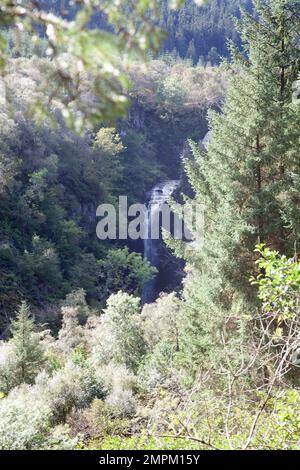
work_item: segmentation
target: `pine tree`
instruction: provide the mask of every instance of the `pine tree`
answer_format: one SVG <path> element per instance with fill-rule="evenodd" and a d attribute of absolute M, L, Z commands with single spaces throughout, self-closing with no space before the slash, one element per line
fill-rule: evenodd
<path fill-rule="evenodd" d="M 17 313 L 16 318 L 12 323 L 11 327 L 12 339 L 10 340 L 14 347 L 16 358 L 16 374 L 18 383 L 32 383 L 41 366 L 44 362 L 44 356 L 38 333 L 35 332 L 34 320 L 30 313 L 30 310 L 26 302 L 23 301 Z"/>
<path fill-rule="evenodd" d="M 212 131 L 212 137 L 205 153 L 192 145 L 195 163 L 187 162 L 187 171 L 196 195 L 194 200 L 206 206 L 204 248 L 187 257 L 190 273 L 184 289 L 185 328 L 182 337 L 182 360 L 196 367 L 206 362 L 206 354 L 214 354 L 216 358 L 220 357 L 220 330 L 226 317 L 230 314 L 234 318 L 232 330 L 242 329 L 240 319 L 254 307 L 256 294 L 249 285 L 249 278 L 254 269 L 254 259 L 253 250 L 256 243 L 264 241 L 288 255 L 292 253 L 300 235 L 299 224 L 300 176 L 299 155 L 299 116 L 291 105 L 293 89 L 300 63 L 299 48 L 300 25 L 297 2 L 293 0 L 266 0 L 254 2 L 256 10 L 254 16 L 244 13 L 240 25 L 244 46 L 242 53 L 232 48 L 231 78 L 228 93 L 221 113 L 211 112 L 209 116 L 209 126 Z"/>

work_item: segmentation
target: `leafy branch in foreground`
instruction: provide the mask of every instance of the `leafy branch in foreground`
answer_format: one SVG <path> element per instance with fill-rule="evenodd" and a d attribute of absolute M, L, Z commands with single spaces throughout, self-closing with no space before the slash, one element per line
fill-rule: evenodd
<path fill-rule="evenodd" d="M 155 51 L 159 49 L 164 34 L 158 25 L 159 13 L 158 0 L 140 0 L 136 1 L 120 0 L 82 0 L 75 2 L 55 2 L 56 14 L 52 12 L 39 1 L 15 0 L 3 0 L 0 7 L 0 28 L 15 28 L 18 33 L 25 31 L 32 34 L 32 41 L 37 43 L 43 39 L 47 44 L 46 54 L 54 66 L 48 70 L 41 87 L 49 91 L 46 104 L 36 100 L 31 112 L 39 121 L 49 117 L 49 110 L 55 98 L 55 107 L 60 108 L 63 116 L 69 126 L 79 131 L 83 129 L 84 124 L 113 119 L 117 116 L 124 115 L 127 103 L 126 93 L 129 88 L 129 82 L 126 76 L 126 70 L 132 57 L 145 59 L 145 52 L 149 50 Z M 0 35 L 0 66 L 4 79 L 7 65 L 7 40 L 3 31 Z M 172 7 L 177 8 L 183 2 L 180 0 L 170 1 Z M 6 93 L 6 100 L 10 101 L 9 93 Z M 96 22 L 97 28 L 92 27 Z"/>

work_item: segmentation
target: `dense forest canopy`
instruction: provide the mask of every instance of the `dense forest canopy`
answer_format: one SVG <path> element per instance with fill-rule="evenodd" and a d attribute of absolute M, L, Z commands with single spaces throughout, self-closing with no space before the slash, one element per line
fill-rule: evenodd
<path fill-rule="evenodd" d="M 222 57 L 228 57 L 228 42 L 231 41 L 240 46 L 240 36 L 235 27 L 234 20 L 240 17 L 241 10 L 245 10 L 250 11 L 252 7 L 252 0 L 213 0 L 204 5 L 197 5 L 191 0 L 187 0 L 179 11 L 170 9 L 166 1 L 162 1 L 160 24 L 167 33 L 167 37 L 164 43 L 164 50 L 170 52 L 174 56 L 189 59 L 195 64 L 199 63 L 203 64 L 208 62 L 213 65 L 218 64 Z"/>
<path fill-rule="evenodd" d="M 208 2 L 197 2 L 190 0 L 183 2 L 180 9 L 174 9 L 172 3 L 167 0 L 159 0 L 158 5 L 158 21 L 160 26 L 167 36 L 163 43 L 163 50 L 171 53 L 175 57 L 190 59 L 195 65 L 199 60 L 202 64 L 207 62 L 214 64 L 220 63 L 220 57 L 228 57 L 227 41 L 231 40 L 240 45 L 240 37 L 234 25 L 234 19 L 239 18 L 241 9 L 249 11 L 252 9 L 252 0 L 211 0 Z M 45 2 L 46 7 L 60 15 L 70 17 L 74 16 L 76 10 L 75 6 L 70 7 L 69 2 L 64 2 L 63 8 L 60 1 Z M 105 15 L 94 17 L 90 24 L 90 27 L 103 29 L 109 28 Z"/>
<path fill-rule="evenodd" d="M 1 1 L 0 223 L 0 449 L 18 450 L 131 449 L 196 450 L 299 449 L 300 281 L 299 245 L 300 241 L 300 9 L 298 0 L 211 1 L 112 1 L 84 0 L 76 2 Z M 204 228 L 199 239 L 199 224 L 188 220 L 192 240 L 175 238 L 164 230 L 156 245 L 128 239 L 103 240 L 96 238 L 97 205 L 105 203 L 118 210 L 119 196 L 126 195 L 130 204 L 146 203 L 149 223 L 152 203 L 166 198 L 165 187 L 173 188 L 168 204 L 175 212 L 204 206 Z M 147 304 L 142 294 L 163 276 L 167 278 L 155 300 Z M 160 261 L 154 265 L 151 250 L 155 249 Z"/>

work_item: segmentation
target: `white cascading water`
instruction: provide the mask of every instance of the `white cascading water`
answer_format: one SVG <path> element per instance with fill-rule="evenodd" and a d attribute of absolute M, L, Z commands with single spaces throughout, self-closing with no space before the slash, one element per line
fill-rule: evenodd
<path fill-rule="evenodd" d="M 144 241 L 144 257 L 154 266 L 158 269 L 160 264 L 159 255 L 160 240 L 152 239 L 151 236 L 151 222 L 157 218 L 157 212 L 159 212 L 163 204 L 167 203 L 169 199 L 179 185 L 179 180 L 168 180 L 158 184 L 152 188 L 147 206 L 147 211 L 145 223 L 145 233 L 146 235 Z M 145 284 L 142 297 L 144 303 L 150 302 L 154 300 L 155 288 L 156 281 L 155 279 Z"/>

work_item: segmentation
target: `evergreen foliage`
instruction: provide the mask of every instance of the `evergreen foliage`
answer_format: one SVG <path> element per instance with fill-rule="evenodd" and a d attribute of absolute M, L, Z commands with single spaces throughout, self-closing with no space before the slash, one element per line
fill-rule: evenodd
<path fill-rule="evenodd" d="M 115 249 L 109 250 L 105 259 L 99 262 L 100 273 L 99 275 L 100 279 L 99 286 L 102 298 L 108 298 L 112 294 L 117 292 L 122 289 L 130 294 L 141 295 L 143 286 L 145 283 L 150 281 L 157 272 L 157 269 L 149 264 L 147 260 L 142 258 L 140 254 L 133 252 L 129 252 L 128 248 L 121 249 Z"/>
<path fill-rule="evenodd" d="M 253 247 L 258 242 L 263 241 L 291 256 L 299 239 L 298 214 L 299 189 L 298 185 L 299 163 L 299 119 L 292 105 L 292 90 L 299 68 L 299 42 L 300 28 L 296 2 L 276 0 L 266 2 L 256 1 L 256 16 L 245 13 L 239 27 L 244 41 L 244 54 L 232 48 L 232 64 L 228 65 L 233 72 L 222 112 L 209 112 L 209 126 L 213 133 L 205 152 L 192 145 L 194 160 L 186 160 L 187 171 L 198 203 L 204 204 L 206 222 L 203 250 L 192 250 L 188 261 L 192 267 L 184 292 L 186 316 L 186 327 L 182 335 L 182 354 L 194 370 L 207 359 L 207 354 L 214 354 L 218 359 L 218 346 L 221 340 L 220 333 L 224 319 L 231 312 L 237 319 L 237 329 L 241 329 L 244 312 L 252 312 L 256 304 L 256 296 L 248 281 L 254 264 Z"/>
<path fill-rule="evenodd" d="M 165 0 L 161 0 L 161 19 L 160 23 L 163 29 L 167 31 L 168 35 L 164 43 L 164 49 L 183 59 L 190 59 L 195 66 L 198 62 L 213 65 L 220 64 L 221 57 L 228 57 L 227 41 L 231 40 L 238 45 L 242 43 L 237 31 L 234 27 L 234 18 L 240 17 L 240 9 L 252 10 L 252 0 L 212 0 L 204 4 L 197 5 L 193 0 L 187 0 L 179 10 L 173 10 L 169 8 L 168 4 Z"/>
<path fill-rule="evenodd" d="M 84 40 L 85 44 L 76 57 L 89 58 L 78 85 L 85 98 L 78 102 L 70 89 L 59 89 L 61 69 L 44 57 L 44 41 L 38 49 L 25 31 L 20 40 L 12 30 L 1 32 L 0 59 L 7 64 L 0 78 L 8 93 L 8 101 L 1 93 L 0 136 L 0 450 L 142 449 L 193 450 L 299 449 L 300 375 L 300 295 L 299 228 L 300 13 L 298 0 L 254 0 L 255 11 L 250 14 L 249 1 L 212 1 L 205 6 L 203 0 L 166 2 L 148 1 L 129 2 L 85 0 L 81 2 L 41 2 L 31 12 L 31 2 L 2 2 L 0 25 L 26 21 L 28 32 L 37 18 L 48 39 L 59 31 L 57 59 Z M 161 293 L 154 303 L 141 305 L 140 292 L 156 271 L 142 255 L 142 243 L 96 240 L 96 206 L 102 202 L 116 204 L 120 194 L 127 194 L 129 202 L 145 202 L 147 191 L 159 180 L 181 177 L 171 207 L 205 205 L 203 239 L 200 219 L 189 228 L 196 238 L 189 242 L 164 238 L 186 262 L 182 290 Z M 89 102 L 88 116 L 100 102 L 89 101 L 89 83 L 94 87 L 94 68 L 99 66 L 98 32 L 107 39 L 99 47 L 111 45 L 99 77 L 107 65 L 107 79 L 119 71 L 131 79 L 129 116 L 115 123 L 99 121 L 99 116 L 115 115 L 115 100 L 106 108 L 99 108 L 95 127 L 80 136 L 68 130 L 61 116 L 70 97 L 74 102 L 68 110 L 76 122 L 76 106 Z M 170 34 L 165 46 L 177 49 L 145 64 L 136 61 L 124 70 L 124 60 L 112 72 L 111 51 L 147 51 L 156 47 L 158 25 L 151 26 L 148 8 L 160 7 Z M 26 117 L 26 111 L 38 102 L 48 106 L 47 118 L 38 126 Z M 218 62 L 224 34 L 243 44 L 230 44 L 230 58 L 217 68 L 204 64 Z M 246 7 L 234 32 L 229 14 L 242 5 Z M 105 104 L 118 80 L 106 86 L 100 82 L 100 96 Z M 185 3 L 178 13 L 168 7 Z M 61 48 L 71 33 L 73 41 Z M 48 96 L 42 85 L 48 78 Z M 208 108 L 208 135 L 205 117 Z M 162 262 L 169 263 L 169 253 Z M 123 30 L 124 17 L 129 20 Z"/>
<path fill-rule="evenodd" d="M 18 310 L 16 318 L 12 323 L 11 328 L 12 337 L 11 342 L 14 347 L 14 350 L 16 358 L 15 366 L 16 382 L 20 384 L 23 383 L 32 383 L 38 372 L 41 368 L 44 362 L 44 354 L 40 340 L 40 336 L 35 330 L 34 320 L 30 313 L 28 305 L 24 302 L 23 302 Z"/>

